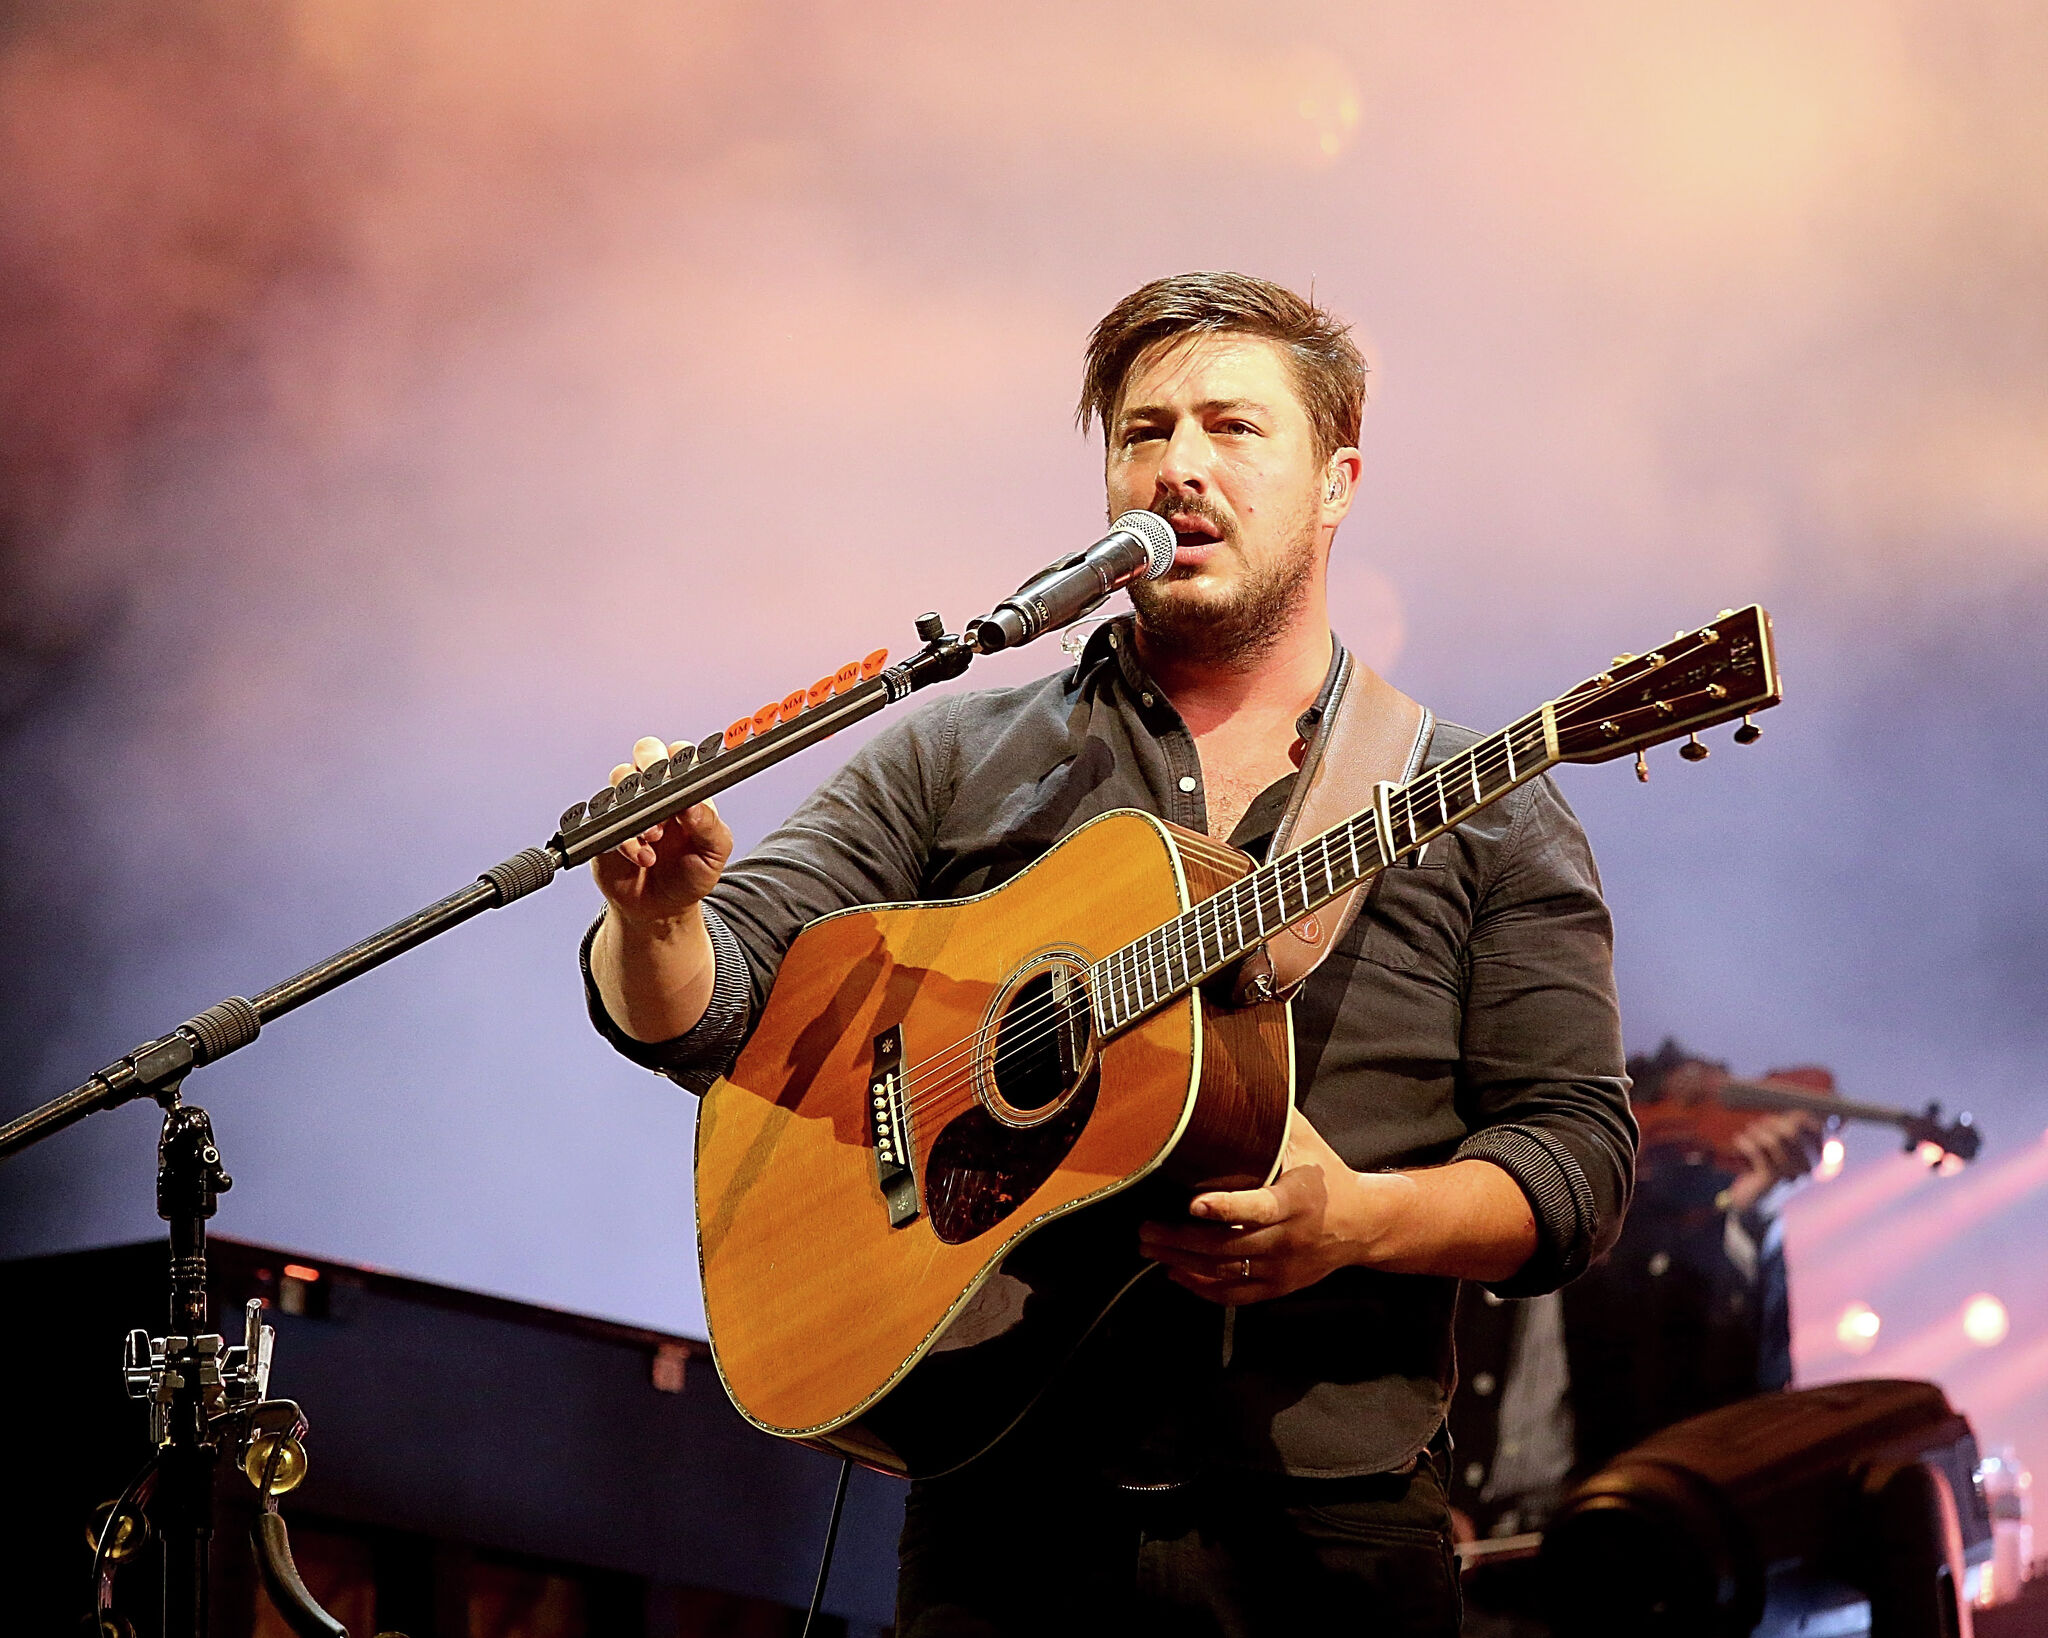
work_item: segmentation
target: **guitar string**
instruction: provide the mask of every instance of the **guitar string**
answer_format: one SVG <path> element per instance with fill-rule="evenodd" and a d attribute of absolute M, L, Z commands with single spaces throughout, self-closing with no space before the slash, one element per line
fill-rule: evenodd
<path fill-rule="evenodd" d="M 1012 1012 L 983 1026 L 976 1034 L 913 1065 L 904 1078 L 910 1094 L 906 1114 L 924 1112 L 970 1084 L 992 1031 L 999 1032 L 995 1058 L 1012 1058 L 1075 1021 L 1088 998 L 1085 991 L 1077 1002 L 1041 1001 L 1020 1012 Z M 1470 765 L 1461 769 L 1448 762 L 1440 766 L 1442 772 L 1456 772 L 1459 784 L 1476 775 L 1483 781 L 1504 768 L 1515 772 L 1510 754 L 1513 738 L 1540 725 L 1540 714 L 1534 714 L 1471 748 L 1460 760 Z M 1330 881 L 1338 833 L 1333 831 L 1283 856 L 1279 864 L 1295 859 L 1297 873 L 1306 888 L 1311 849 L 1322 847 L 1321 872 Z M 1208 938 L 1196 918 L 1203 907 L 1214 906 L 1220 892 L 1174 919 L 1189 922 L 1200 951 Z M 1276 876 L 1272 880 L 1283 924 L 1306 912 L 1288 912 L 1284 883 Z M 1402 793 L 1412 833 L 1415 820 L 1411 789 L 1405 786 Z M 1438 824 L 1450 809 L 1439 782 Z M 1188 952 L 1187 930 L 1183 929 L 1177 940 L 1184 963 Z M 1238 936 L 1242 938 L 1244 904 L 1238 905 L 1235 919 Z M 1265 893 L 1255 888 L 1250 897 L 1252 905 L 1263 905 Z M 964 1057 L 957 1073 L 933 1076 Z M 1149 961 L 1168 955 L 1173 945 L 1169 940 Z M 1219 913 L 1213 917 L 1220 940 L 1223 918 Z M 1146 937 L 1153 937 L 1175 923 L 1169 922 Z M 1162 974 L 1172 983 L 1170 966 Z M 1525 752 L 1537 750 L 1536 745 L 1524 745 Z M 1174 994 L 1188 987 L 1177 983 Z M 1246 877 L 1231 886 L 1241 888 Z M 1488 802 L 1503 794 L 1495 791 Z"/>
<path fill-rule="evenodd" d="M 971 1088 L 975 1067 L 993 1034 L 1000 1037 L 994 1059 L 1026 1049 L 1072 1023 L 1084 1008 L 1092 1014 L 1092 1003 L 1085 988 L 1077 1001 L 1061 1002 L 1050 999 L 990 1021 L 971 1035 L 926 1057 L 903 1072 L 905 1119 L 929 1109 L 960 1089 Z M 1395 794 L 1406 809 L 1411 836 L 1415 825 L 1414 794 L 1426 776 L 1434 783 L 1440 823 L 1449 813 L 1443 775 L 1455 769 L 1461 783 L 1468 780 L 1479 786 L 1504 767 L 1513 778 L 1516 774 L 1514 751 L 1517 737 L 1533 734 L 1542 727 L 1542 708 L 1538 708 L 1461 753 L 1462 770 L 1451 760 L 1399 788 Z M 1203 936 L 1198 919 L 1200 910 L 1255 879 L 1257 871 L 1189 909 L 1091 967 L 1091 971 L 1180 922 L 1192 926 L 1200 951 Z M 1285 891 L 1277 869 L 1292 858 L 1306 887 L 1307 852 L 1320 843 L 1324 849 L 1323 868 L 1327 881 L 1331 862 L 1328 849 L 1335 833 L 1329 833 L 1274 861 L 1272 882 L 1284 926 L 1286 917 Z M 1569 695 L 1549 703 L 1561 731 L 1596 701 L 1594 695 L 1568 703 Z M 1170 980 L 1170 968 L 1152 966 L 1170 954 L 1170 945 L 1162 943 L 1158 951 L 1144 958 L 1147 968 L 1162 972 Z M 1697 643 L 1666 661 L 1666 669 L 1687 659 L 1706 645 Z M 1540 740 L 1523 748 L 1547 763 L 1548 744 Z M 1254 885 L 1249 899 L 1255 914 L 1263 901 L 1262 889 Z M 1244 905 L 1235 906 L 1236 933 L 1242 938 Z M 1473 813 L 1497 800 L 1504 791 L 1483 796 Z M 1186 930 L 1177 935 L 1181 958 L 1186 959 Z M 946 1069 L 945 1079 L 934 1082 L 932 1076 Z M 1175 985 L 1173 995 L 1189 986 Z"/>
<path fill-rule="evenodd" d="M 905 1106 L 906 1116 L 916 1114 L 971 1082 L 975 1065 L 993 1033 L 1000 1034 L 995 1058 L 1011 1057 L 1071 1024 L 1089 1002 L 1085 989 L 1078 1001 L 1062 1002 L 1049 999 L 991 1021 L 972 1035 L 919 1061 L 903 1073 L 908 1100 Z M 1477 774 L 1482 781 L 1504 767 L 1512 770 L 1509 736 L 1534 724 L 1526 718 L 1473 747 L 1458 760 L 1473 762 L 1471 767 L 1458 771 L 1461 782 Z M 1330 877 L 1331 849 L 1339 834 L 1334 830 L 1283 856 L 1276 866 L 1294 860 L 1305 887 L 1309 852 L 1320 845 L 1325 855 L 1322 866 L 1326 880 Z M 1143 937 L 1152 938 L 1179 922 L 1197 916 L 1200 910 L 1251 879 L 1248 875 Z M 1272 879 L 1283 923 L 1307 912 L 1287 912 L 1285 890 L 1277 874 Z M 933 1082 L 932 1075 L 965 1057 L 967 1061 L 941 1081 Z M 1264 893 L 1255 887 L 1250 897 L 1252 905 L 1263 904 Z M 1244 905 L 1237 907 L 1237 932 L 1242 935 Z M 1187 952 L 1185 931 L 1178 940 L 1183 959 Z M 1167 953 L 1169 946 L 1162 944 L 1157 956 L 1147 958 L 1148 964 Z M 1439 816 L 1448 811 L 1448 801 L 1438 802 Z M 1409 822 L 1413 834 L 1413 802 L 1409 802 Z M 1204 935 L 1196 924 L 1197 951 Z M 1488 754 L 1474 762 L 1473 753 L 1484 750 Z M 1482 806 L 1504 793 L 1494 792 Z M 1446 771 L 1455 765 L 1448 762 L 1439 766 Z M 1347 825 L 1372 814 L 1357 815 Z M 1160 969 L 1169 980 L 1171 969 Z M 1169 998 L 1161 994 L 1153 1005 Z M 1175 985 L 1175 994 L 1187 986 Z"/>
<path fill-rule="evenodd" d="M 1011 1012 L 980 1027 L 975 1033 L 922 1059 L 903 1073 L 906 1119 L 929 1111 L 952 1094 L 971 1089 L 975 1068 L 993 1035 L 997 1040 L 994 1062 L 1015 1056 L 1071 1025 L 1084 1011 L 1093 1012 L 1088 992 L 1084 989 L 1077 1000 L 1063 1002 L 1050 999 L 1034 1003 L 1021 1013 Z M 1454 771 L 1459 781 L 1476 780 L 1482 787 L 1496 772 L 1514 771 L 1513 742 L 1515 736 L 1541 724 L 1538 711 L 1504 729 L 1401 789 L 1411 831 L 1414 835 L 1413 787 L 1432 777 L 1437 786 L 1439 819 L 1449 810 L 1442 775 Z M 1273 862 L 1275 873 L 1271 879 L 1282 916 L 1286 916 L 1285 888 L 1277 871 L 1292 859 L 1305 887 L 1311 850 L 1321 846 L 1325 855 L 1321 867 L 1327 881 L 1332 861 L 1330 849 L 1340 832 L 1334 830 Z M 1191 922 L 1199 951 L 1204 934 L 1192 919 L 1204 908 L 1255 878 L 1248 875 L 1137 940 L 1126 951 L 1182 921 Z M 1170 942 L 1146 959 L 1148 966 L 1169 954 Z M 1265 894 L 1255 885 L 1248 898 L 1252 907 L 1262 903 Z M 1244 903 L 1234 907 L 1238 934 L 1242 934 Z M 1183 962 L 1187 955 L 1187 934 L 1185 929 L 1177 937 Z M 1339 830 L 1372 815 L 1368 809 Z M 1504 792 L 1493 792 L 1480 806 L 1486 806 Z M 1155 969 L 1170 977 L 1170 968 Z M 1175 986 L 1175 994 L 1187 986 Z"/>
<path fill-rule="evenodd" d="M 1193 930 L 1197 952 L 1205 946 L 1208 935 L 1194 921 L 1204 909 L 1213 909 L 1225 896 L 1238 895 L 1246 897 L 1246 903 L 1236 906 L 1234 933 L 1243 942 L 1244 909 L 1251 908 L 1256 916 L 1268 896 L 1257 886 L 1246 896 L 1241 892 L 1253 877 L 1248 874 L 1203 900 L 1093 966 L 1099 967 L 1181 922 L 1189 922 L 1190 928 L 1179 935 L 1178 944 L 1183 957 L 1187 952 L 1187 930 Z M 1335 828 L 1259 869 L 1263 872 L 1275 872 L 1269 878 L 1277 904 L 1275 913 L 1282 918 L 1282 925 L 1300 918 L 1306 910 L 1289 910 L 1285 901 L 1286 889 L 1276 872 L 1291 860 L 1296 862 L 1296 873 L 1305 886 L 1312 850 L 1321 849 L 1325 857 L 1318 868 L 1327 882 L 1332 879 L 1333 849 L 1337 844 L 1344 829 L 1362 819 L 1377 818 L 1370 809 L 1346 822 L 1346 827 Z M 984 1044 L 988 1030 L 1007 1027 L 1012 1033 L 1021 1023 L 1057 1008 L 1064 1008 L 1070 1018 L 1073 1011 L 1072 1004 L 1048 1000 L 1035 1003 L 1023 1013 L 1012 1012 L 984 1026 L 977 1034 L 916 1062 L 903 1072 L 907 1080 L 929 1075 L 939 1060 L 956 1056 L 962 1047 Z M 1460 761 L 1470 760 L 1472 752 L 1488 752 L 1473 767 L 1460 771 L 1457 783 L 1465 784 L 1476 772 L 1483 782 L 1504 767 L 1512 768 L 1505 741 L 1507 734 L 1534 724 L 1518 723 L 1461 754 Z M 1436 824 L 1440 833 L 1445 827 L 1443 817 L 1453 811 L 1447 798 L 1440 797 L 1435 805 L 1438 815 Z M 1407 800 L 1404 787 L 1404 804 L 1409 811 L 1407 816 L 1412 835 L 1417 823 L 1412 800 Z M 1170 944 L 1162 944 L 1156 956 L 1146 958 L 1149 967 L 1170 948 Z M 1223 930 L 1221 914 L 1211 915 L 1220 936 Z M 1263 941 L 1266 934 L 1245 942 L 1247 949 Z M 1456 765 L 1449 761 L 1438 766 L 1444 772 L 1450 772 Z M 1495 792 L 1486 799 L 1489 803 L 1503 793 Z M 1350 886 L 1372 872 L 1363 872 Z M 1525 753 L 1536 747 L 1524 745 Z"/>
<path fill-rule="evenodd" d="M 1076 1002 L 1038 1002 L 1021 1014 L 1007 1014 L 983 1026 L 972 1035 L 928 1057 L 904 1073 L 906 1121 L 950 1103 L 971 1102 L 975 1071 L 992 1032 L 998 1032 L 998 1043 L 990 1068 L 1072 1023 L 1084 1008 L 1093 1011 L 1085 989 Z M 1516 737 L 1541 727 L 1540 708 L 1465 751 L 1457 761 L 1467 764 L 1463 769 L 1448 761 L 1430 772 L 1436 786 L 1439 823 L 1449 810 L 1442 779 L 1445 772 L 1456 771 L 1459 782 L 1474 780 L 1481 784 L 1502 768 L 1516 776 L 1513 753 Z M 1129 950 L 1180 922 L 1192 923 L 1200 951 L 1203 933 L 1193 920 L 1202 908 L 1254 878 L 1247 876 L 1124 948 Z M 1323 870 L 1328 879 L 1334 830 L 1273 862 L 1278 867 L 1293 859 L 1306 887 L 1307 854 L 1320 843 L 1324 850 Z M 1423 780 L 1419 777 L 1396 792 L 1406 809 L 1412 836 L 1415 822 L 1413 795 Z M 1272 880 L 1281 915 L 1286 914 L 1285 889 L 1276 870 Z M 944 1060 L 959 1065 L 936 1083 L 931 1077 Z M 1145 958 L 1148 967 L 1168 954 L 1169 946 L 1163 943 L 1158 951 Z M 1499 799 L 1505 790 L 1484 795 L 1473 813 Z M 1547 744 L 1524 746 L 1547 763 Z M 1253 906 L 1263 902 L 1263 892 L 1255 886 L 1250 897 Z M 1186 931 L 1179 935 L 1180 954 L 1186 959 Z M 1192 986 L 1177 983 L 1170 994 L 1176 996 Z M 1237 931 L 1242 935 L 1242 906 L 1237 906 Z M 1171 981 L 1170 967 L 1154 968 Z M 1154 1001 L 1155 1006 L 1171 997 L 1162 994 Z M 1359 814 L 1343 828 L 1371 814 Z M 1016 1033 L 1022 1024 L 1027 1033 Z"/>

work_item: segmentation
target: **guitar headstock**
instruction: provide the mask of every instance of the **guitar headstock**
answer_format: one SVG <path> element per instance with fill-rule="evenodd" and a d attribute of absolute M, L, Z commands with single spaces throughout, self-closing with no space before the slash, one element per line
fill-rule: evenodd
<path fill-rule="evenodd" d="M 1904 1133 L 1906 1152 L 1917 1154 L 1927 1165 L 1946 1171 L 1976 1159 L 1982 1139 L 1969 1113 L 1965 1111 L 1944 1123 L 1939 1103 L 1930 1103 L 1923 1115 L 1907 1114 L 1899 1123 Z"/>
<path fill-rule="evenodd" d="M 1610 669 L 1591 677 L 1552 702 L 1560 759 L 1588 763 L 1604 761 L 1773 706 L 1782 699 L 1768 613 L 1755 604 L 1739 610 L 1726 610 L 1712 622 L 1639 655 L 1618 655 Z M 1736 737 L 1746 744 L 1758 731 L 1746 723 Z M 1682 754 L 1704 756 L 1706 747 L 1687 745 Z"/>

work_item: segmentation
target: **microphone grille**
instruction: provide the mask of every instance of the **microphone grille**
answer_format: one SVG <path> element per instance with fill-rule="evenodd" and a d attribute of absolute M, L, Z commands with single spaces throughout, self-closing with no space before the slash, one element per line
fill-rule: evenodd
<path fill-rule="evenodd" d="M 1176 537 L 1170 524 L 1156 513 L 1134 509 L 1124 513 L 1114 520 L 1113 530 L 1128 532 L 1143 542 L 1148 554 L 1148 563 L 1140 578 L 1149 581 L 1161 577 L 1173 566 L 1176 548 Z"/>

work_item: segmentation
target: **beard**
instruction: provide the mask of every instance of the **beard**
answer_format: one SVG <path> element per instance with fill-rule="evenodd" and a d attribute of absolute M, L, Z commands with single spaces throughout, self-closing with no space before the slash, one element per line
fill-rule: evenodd
<path fill-rule="evenodd" d="M 1315 539 L 1312 525 L 1305 524 L 1291 546 L 1271 563 L 1247 570 L 1232 588 L 1205 596 L 1181 588 L 1201 572 L 1200 567 L 1176 568 L 1157 581 L 1137 582 L 1127 588 L 1146 641 L 1193 663 L 1242 671 L 1251 669 L 1276 645 L 1308 596 L 1315 565 Z M 1156 503 L 1151 509 L 1160 513 L 1178 512 L 1200 516 L 1222 531 L 1222 545 L 1233 549 L 1237 543 L 1235 528 L 1200 497 L 1176 497 Z"/>

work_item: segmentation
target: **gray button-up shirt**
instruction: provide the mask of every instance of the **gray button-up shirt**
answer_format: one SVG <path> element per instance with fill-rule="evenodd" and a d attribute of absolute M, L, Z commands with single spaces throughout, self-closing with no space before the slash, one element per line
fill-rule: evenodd
<path fill-rule="evenodd" d="M 1527 783 L 1379 879 L 1351 930 L 1295 998 L 1298 1105 L 1342 1157 L 1359 1170 L 1419 1166 L 1478 1156 L 1504 1168 L 1530 1197 L 1539 1249 L 1502 1293 L 1532 1295 L 1569 1281 L 1615 1238 L 1630 1191 L 1635 1143 L 1611 969 L 1611 925 L 1584 833 L 1550 779 Z M 585 972 L 593 1023 L 627 1056 L 698 1091 L 733 1064 L 795 934 L 815 918 L 853 905 L 965 896 L 999 885 L 1087 820 L 1114 808 L 1137 807 L 1198 831 L 1208 828 L 1197 747 L 1176 710 L 1138 665 L 1125 621 L 1099 628 L 1073 668 L 1021 687 L 949 696 L 896 722 L 861 749 L 752 854 L 730 866 L 705 906 L 718 974 L 703 1020 L 684 1037 L 652 1046 L 631 1041 L 611 1022 Z M 1221 1311 L 1157 1276 L 1141 1283 L 1069 1374 L 1074 1418 L 1168 1466 L 1219 1464 L 1301 1474 L 1358 1474 L 1399 1467 L 1440 1427 L 1453 1375 L 1451 1324 L 1457 1281 L 1351 1268 L 1290 1296 L 1239 1310 L 1227 1336 Z M 1255 801 L 1231 840 L 1261 855 L 1285 806 L 1291 777 Z M 1469 747 L 1478 735 L 1440 723 L 1431 763 Z"/>

